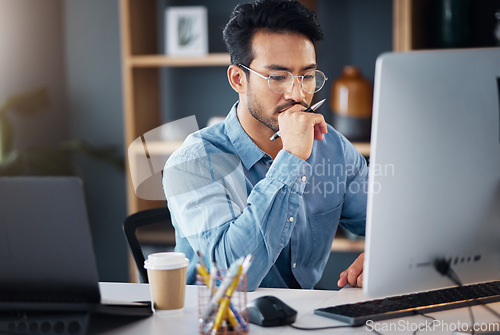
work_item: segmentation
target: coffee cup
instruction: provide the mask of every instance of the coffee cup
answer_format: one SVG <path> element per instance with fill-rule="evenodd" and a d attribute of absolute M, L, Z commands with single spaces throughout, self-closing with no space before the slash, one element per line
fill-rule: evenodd
<path fill-rule="evenodd" d="M 150 254 L 145 262 L 144 266 L 147 270 L 151 297 L 152 307 L 155 312 L 180 310 L 184 307 L 187 267 L 190 260 L 186 258 L 184 253 L 176 252 L 162 252 Z"/>

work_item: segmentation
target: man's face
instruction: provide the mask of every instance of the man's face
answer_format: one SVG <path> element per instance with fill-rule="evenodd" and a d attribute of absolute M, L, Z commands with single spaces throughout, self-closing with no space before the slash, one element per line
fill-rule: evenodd
<path fill-rule="evenodd" d="M 273 33 L 260 31 L 255 34 L 252 43 L 253 52 L 255 57 L 249 67 L 267 77 L 275 71 L 282 70 L 289 71 L 293 76 L 303 75 L 308 71 L 316 68 L 316 58 L 314 45 L 305 35 L 299 34 Z M 308 93 L 301 89 L 300 78 L 294 78 L 294 84 L 289 92 L 278 94 L 271 91 L 266 80 L 250 72 L 247 93 L 247 108 L 251 115 L 274 132 L 278 131 L 278 114 L 298 103 L 308 108 L 312 100 L 313 93 Z"/>

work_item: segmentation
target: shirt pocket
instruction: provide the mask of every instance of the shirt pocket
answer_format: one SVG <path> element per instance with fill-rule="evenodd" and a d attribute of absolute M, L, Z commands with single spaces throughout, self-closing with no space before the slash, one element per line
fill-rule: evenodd
<path fill-rule="evenodd" d="M 312 256 L 312 261 L 316 263 L 320 263 L 324 266 L 330 254 L 332 244 L 339 222 L 343 205 L 342 201 L 338 206 L 326 212 L 310 215 L 308 219 L 310 228 L 312 233 L 312 240 L 314 248 L 314 253 Z"/>

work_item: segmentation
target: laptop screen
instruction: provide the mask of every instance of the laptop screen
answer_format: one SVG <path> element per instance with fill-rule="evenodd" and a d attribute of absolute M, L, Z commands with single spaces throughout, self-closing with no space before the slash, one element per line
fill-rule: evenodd
<path fill-rule="evenodd" d="M 100 301 L 97 271 L 81 181 L 75 177 L 0 177 L 0 302 L 73 302 L 96 303 Z"/>

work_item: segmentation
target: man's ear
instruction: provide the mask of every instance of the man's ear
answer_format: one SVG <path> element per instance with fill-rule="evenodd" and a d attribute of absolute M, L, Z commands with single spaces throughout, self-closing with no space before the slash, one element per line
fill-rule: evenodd
<path fill-rule="evenodd" d="M 229 66 L 227 72 L 228 80 L 231 86 L 236 92 L 240 94 L 244 94 L 246 91 L 246 85 L 247 83 L 246 79 L 246 75 L 243 70 L 239 67 L 233 64 Z"/>

